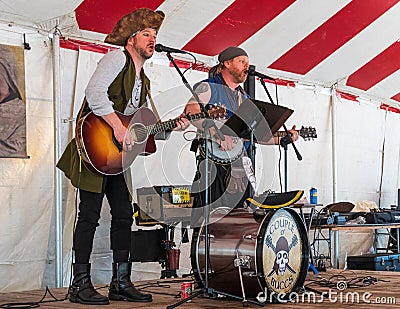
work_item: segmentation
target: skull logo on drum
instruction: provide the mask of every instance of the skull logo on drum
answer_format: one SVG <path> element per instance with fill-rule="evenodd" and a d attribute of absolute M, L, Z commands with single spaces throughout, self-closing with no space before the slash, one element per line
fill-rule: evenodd
<path fill-rule="evenodd" d="M 266 245 L 270 248 L 275 252 L 275 259 L 274 266 L 270 273 L 266 276 L 269 277 L 275 273 L 278 275 L 283 276 L 286 270 L 292 273 L 296 273 L 293 268 L 289 264 L 289 253 L 292 248 L 297 245 L 298 241 L 297 236 L 293 235 L 292 239 L 291 244 L 288 244 L 286 237 L 282 236 L 277 241 L 276 245 L 273 244 L 271 235 L 266 236 Z"/>
<path fill-rule="evenodd" d="M 275 263 L 276 263 L 278 267 L 278 271 L 281 276 L 285 274 L 284 273 L 286 269 L 286 265 L 288 264 L 289 260 L 289 255 L 287 251 L 283 250 L 276 252 L 276 258 Z"/>

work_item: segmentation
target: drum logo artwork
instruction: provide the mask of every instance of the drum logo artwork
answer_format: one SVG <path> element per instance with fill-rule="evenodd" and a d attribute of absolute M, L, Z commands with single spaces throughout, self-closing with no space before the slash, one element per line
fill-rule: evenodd
<path fill-rule="evenodd" d="M 266 228 L 263 245 L 263 264 L 266 283 L 271 291 L 278 293 L 287 293 L 293 291 L 301 272 L 302 250 L 301 236 L 294 218 L 291 214 L 285 211 L 275 212 Z"/>

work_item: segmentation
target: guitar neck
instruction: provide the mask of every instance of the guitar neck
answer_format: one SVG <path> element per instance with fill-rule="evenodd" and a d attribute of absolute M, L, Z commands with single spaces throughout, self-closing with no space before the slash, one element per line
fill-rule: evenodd
<path fill-rule="evenodd" d="M 147 126 L 147 131 L 148 129 L 149 134 L 154 134 L 165 131 L 170 130 L 171 130 L 177 127 L 177 122 L 179 118 L 174 118 L 176 119 L 173 119 L 162 122 Z M 202 111 L 201 113 L 190 115 L 191 114 L 184 116 L 190 121 L 194 121 L 208 117 Z"/>

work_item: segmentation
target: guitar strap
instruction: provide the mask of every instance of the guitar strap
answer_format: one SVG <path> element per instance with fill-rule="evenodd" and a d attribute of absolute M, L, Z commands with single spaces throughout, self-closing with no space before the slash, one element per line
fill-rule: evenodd
<path fill-rule="evenodd" d="M 145 84 L 147 94 L 148 94 L 152 109 L 154 114 L 157 119 L 157 122 L 160 122 L 160 117 L 158 113 L 157 109 L 150 93 L 149 85 Z"/>
<path fill-rule="evenodd" d="M 83 115 L 83 113 L 88 104 L 87 103 L 86 97 L 85 97 L 83 102 L 82 103 L 81 107 L 76 118 L 76 123 L 78 123 L 78 122 L 81 118 Z"/>
<path fill-rule="evenodd" d="M 157 122 L 160 122 L 160 117 L 154 102 L 151 95 L 149 87 L 146 83 L 145 85 L 146 91 L 150 101 L 153 112 L 157 120 Z M 87 101 L 85 97 L 83 102 L 77 116 L 76 122 L 77 121 L 83 116 L 83 113 L 85 109 L 87 106 Z"/>

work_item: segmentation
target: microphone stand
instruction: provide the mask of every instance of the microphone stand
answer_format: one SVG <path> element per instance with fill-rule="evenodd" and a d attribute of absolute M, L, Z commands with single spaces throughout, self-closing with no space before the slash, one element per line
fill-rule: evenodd
<path fill-rule="evenodd" d="M 211 193 L 209 187 L 209 151 L 207 143 L 205 143 L 205 192 L 204 221 L 205 262 L 204 288 L 194 292 L 186 298 L 174 304 L 166 307 L 168 309 L 172 309 L 202 294 L 205 296 L 215 296 L 219 294 L 222 295 L 240 300 L 242 300 L 244 304 L 249 302 L 263 306 L 259 303 L 251 300 L 246 300 L 242 297 L 215 290 L 215 289 L 209 287 L 209 253 L 210 249 L 209 245 L 209 222 L 210 200 Z M 176 70 L 181 77 L 184 84 L 189 90 L 199 105 L 201 110 L 207 117 L 203 120 L 203 126 L 205 138 L 211 137 L 209 133 L 210 128 L 213 128 L 220 139 L 225 140 L 224 136 L 216 126 L 214 121 L 210 117 L 208 112 L 205 108 L 197 94 L 189 84 L 181 71 L 176 64 L 173 58 L 168 51 L 166 54 Z"/>
<path fill-rule="evenodd" d="M 281 145 L 284 149 L 284 155 L 285 173 L 285 177 L 284 175 L 285 181 L 285 190 L 287 193 L 287 180 L 288 176 L 287 169 L 287 149 L 288 149 L 287 145 L 290 144 L 292 145 L 298 160 L 301 161 L 302 157 L 294 143 L 288 130 L 285 124 L 283 124 L 283 127 L 286 134 L 285 138 L 287 138 L 289 142 L 287 143 L 281 143 Z M 264 78 L 260 78 L 260 82 L 262 85 L 271 103 L 276 104 L 273 100 L 265 84 Z"/>
<path fill-rule="evenodd" d="M 208 130 L 213 127 L 215 131 L 218 136 L 221 140 L 225 140 L 224 136 L 217 127 L 214 122 L 209 115 L 208 111 L 207 111 L 202 103 L 201 103 L 199 98 L 197 94 L 189 84 L 185 77 L 178 67 L 174 59 L 171 55 L 169 51 L 166 54 L 168 58 L 180 76 L 184 84 L 188 89 L 191 93 L 197 102 L 199 106 L 201 111 L 205 114 L 206 118 L 203 121 L 203 128 Z"/>
<path fill-rule="evenodd" d="M 284 131 L 286 132 L 286 136 L 283 138 L 286 139 L 287 137 L 287 141 L 283 141 L 282 138 L 280 144 L 284 149 L 284 156 L 285 174 L 284 179 L 285 177 L 285 191 L 287 192 L 287 182 L 288 177 L 287 166 L 287 156 L 288 144 L 292 145 L 295 152 L 298 160 L 301 161 L 302 157 L 294 143 L 289 132 L 288 132 L 287 128 L 285 124 L 283 124 Z M 271 103 L 275 104 L 265 84 L 265 83 L 264 79 L 260 78 L 260 82 L 262 85 Z M 310 251 L 310 259 L 308 267 L 308 269 L 312 268 L 314 272 L 315 267 L 312 263 L 312 259 L 311 250 Z"/>

